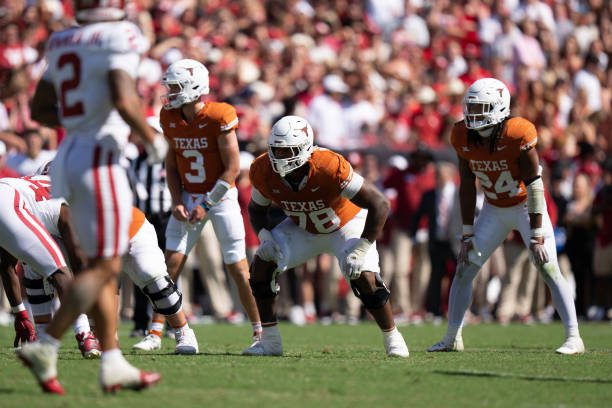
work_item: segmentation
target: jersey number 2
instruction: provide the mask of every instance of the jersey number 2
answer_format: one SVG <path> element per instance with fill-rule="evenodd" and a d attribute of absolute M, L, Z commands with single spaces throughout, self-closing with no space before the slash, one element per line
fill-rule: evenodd
<path fill-rule="evenodd" d="M 60 56 L 58 60 L 58 69 L 62 69 L 67 66 L 69 66 L 73 74 L 60 83 L 60 103 L 62 111 L 62 116 L 65 117 L 84 115 L 84 107 L 82 101 L 77 101 L 68 106 L 67 93 L 72 90 L 76 89 L 79 85 L 81 80 L 81 61 L 79 57 L 76 53 L 67 53 Z"/>

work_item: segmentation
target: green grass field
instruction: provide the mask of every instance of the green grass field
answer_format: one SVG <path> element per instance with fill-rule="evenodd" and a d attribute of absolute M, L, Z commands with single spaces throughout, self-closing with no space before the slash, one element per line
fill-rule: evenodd
<path fill-rule="evenodd" d="M 72 336 L 66 336 L 59 361 L 59 376 L 68 394 L 63 397 L 43 395 L 30 373 L 17 361 L 12 349 L 13 327 L 0 327 L 0 407 L 165 407 L 385 407 L 612 407 L 612 324 L 583 324 L 581 328 L 588 353 L 580 356 L 563 356 L 553 353 L 563 340 L 563 330 L 560 324 L 530 326 L 514 325 L 504 327 L 493 325 L 468 326 L 464 332 L 466 352 L 430 354 L 423 350 L 443 336 L 444 326 L 408 326 L 400 328 L 411 351 L 410 358 L 403 360 L 385 358 L 380 332 L 372 323 L 355 326 L 334 325 L 301 327 L 281 325 L 285 357 L 242 357 L 239 352 L 248 345 L 249 331 L 248 326 L 210 325 L 195 327 L 200 344 L 200 354 L 196 356 L 173 356 L 173 341 L 165 338 L 163 351 L 152 354 L 133 354 L 129 348 L 137 340 L 127 338 L 128 326 L 122 326 L 120 336 L 122 347 L 129 360 L 141 368 L 161 371 L 163 380 L 157 387 L 141 392 L 124 391 L 116 395 L 104 396 L 97 384 L 98 362 L 82 360 Z"/>

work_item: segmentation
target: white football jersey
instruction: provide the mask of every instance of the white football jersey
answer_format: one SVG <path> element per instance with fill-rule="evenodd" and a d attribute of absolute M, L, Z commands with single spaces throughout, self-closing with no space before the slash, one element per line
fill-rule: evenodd
<path fill-rule="evenodd" d="M 130 129 L 113 106 L 108 83 L 108 72 L 115 69 L 123 70 L 133 77 L 136 77 L 141 56 L 149 47 L 148 41 L 136 25 L 127 21 L 116 21 L 91 24 L 73 27 L 62 31 L 53 33 L 48 40 L 46 51 L 47 69 L 43 78 L 52 83 L 55 88 L 60 108 L 60 119 L 69 136 L 85 137 L 94 140 L 100 140 L 110 135 L 121 145 L 126 144 Z"/>
<path fill-rule="evenodd" d="M 43 225 L 50 234 L 56 236 L 60 235 L 57 227 L 61 206 L 66 201 L 62 199 L 52 199 L 50 191 L 51 187 L 51 181 L 49 176 L 43 175 L 38 175 L 29 177 L 15 178 L 4 178 L 0 179 L 0 183 L 9 185 L 19 192 L 19 194 L 26 203 L 25 207 L 30 210 L 33 214 Z"/>

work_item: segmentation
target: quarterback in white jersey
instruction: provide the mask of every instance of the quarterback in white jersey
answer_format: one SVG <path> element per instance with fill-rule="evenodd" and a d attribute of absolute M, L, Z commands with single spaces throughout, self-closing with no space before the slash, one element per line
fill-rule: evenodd
<path fill-rule="evenodd" d="M 151 158 L 161 160 L 168 149 L 162 136 L 157 134 L 147 125 L 134 79 L 140 56 L 149 47 L 136 25 L 121 20 L 125 17 L 125 0 L 73 0 L 76 19 L 82 25 L 51 34 L 47 44 L 46 56 L 48 64 L 47 70 L 38 85 L 31 104 L 33 119 L 47 126 L 65 126 L 68 138 L 62 142 L 51 168 L 54 197 L 64 197 L 71 205 L 77 234 L 88 259 L 88 268 L 79 274 L 45 332 L 41 333 L 39 341 L 25 345 L 17 354 L 30 367 L 45 392 L 63 394 L 63 389 L 57 379 L 56 363 L 59 340 L 79 313 L 91 309 L 102 325 L 97 328 L 103 351 L 99 383 L 105 391 L 115 391 L 121 388 L 144 388 L 159 381 L 160 374 L 142 372 L 129 364 L 123 357 L 117 343 L 114 303 L 117 277 L 121 270 L 121 257 L 127 250 L 132 198 L 126 173 L 120 164 L 129 128 L 142 138 Z"/>

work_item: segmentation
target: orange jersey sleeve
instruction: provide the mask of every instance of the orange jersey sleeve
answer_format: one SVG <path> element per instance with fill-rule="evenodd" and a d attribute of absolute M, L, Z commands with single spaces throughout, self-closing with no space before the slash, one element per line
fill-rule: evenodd
<path fill-rule="evenodd" d="M 129 227 L 129 237 L 130 241 L 134 237 L 145 222 L 145 216 L 143 212 L 136 207 L 132 207 L 132 219 L 131 223 Z"/>
<path fill-rule="evenodd" d="M 190 193 L 203 194 L 211 190 L 219 177 L 225 169 L 220 155 L 218 141 L 220 136 L 226 132 L 236 129 L 238 125 L 238 118 L 234 107 L 225 103 L 207 102 L 191 123 L 187 123 L 183 118 L 179 109 L 161 110 L 160 115 L 160 121 L 165 137 L 174 150 L 179 173 L 184 190 Z"/>
<path fill-rule="evenodd" d="M 523 118 L 517 117 L 508 119 L 496 146 L 495 151 L 491 153 L 489 142 L 485 140 L 483 144 L 477 145 L 468 142 L 468 132 L 463 122 L 458 122 L 454 125 L 451 135 L 451 143 L 459 157 L 469 162 L 470 168 L 479 181 L 488 202 L 499 207 L 508 207 L 516 205 L 526 200 L 526 189 L 521 177 L 519 165 L 519 157 L 522 151 L 533 147 L 537 142 L 537 135 L 534 125 Z"/>
<path fill-rule="evenodd" d="M 310 166 L 308 178 L 304 185 L 297 191 L 290 188 L 272 168 L 267 155 L 261 155 L 251 164 L 250 175 L 252 184 L 264 197 L 278 206 L 300 227 L 314 234 L 330 233 L 342 227 L 359 212 L 360 208 L 346 198 L 342 196 L 342 192 L 351 181 L 353 174 L 352 167 L 342 156 L 329 150 L 316 148 L 308 162 Z"/>

